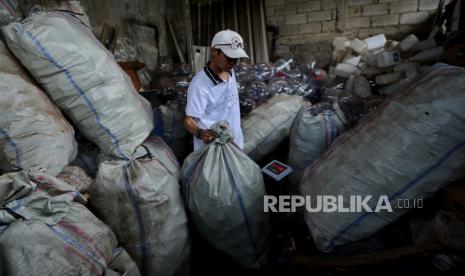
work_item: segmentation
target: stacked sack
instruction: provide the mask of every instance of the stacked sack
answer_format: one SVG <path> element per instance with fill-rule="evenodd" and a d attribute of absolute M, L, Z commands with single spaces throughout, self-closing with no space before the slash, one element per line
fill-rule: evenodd
<path fill-rule="evenodd" d="M 462 177 L 465 166 L 465 105 L 465 71 L 461 68 L 437 64 L 426 73 L 407 84 L 401 92 L 369 115 L 356 127 L 340 136 L 320 158 L 306 169 L 300 185 L 302 195 L 315 197 L 321 195 L 343 196 L 345 203 L 344 207 L 349 207 L 348 201 L 351 196 L 373 197 L 367 204 L 371 209 L 351 212 L 306 212 L 305 220 L 319 249 L 329 251 L 335 246 L 366 238 L 398 218 L 409 209 L 396 208 L 398 200 L 411 200 L 429 197 L 450 181 Z M 384 207 L 377 213 L 376 207 Z M 388 200 L 389 206 L 383 199 Z"/>
<path fill-rule="evenodd" d="M 98 173 L 94 184 L 90 187 L 89 191 L 92 197 L 90 202 L 98 214 L 116 233 L 119 241 L 135 260 L 144 275 L 183 275 L 189 272 L 188 260 L 190 255 L 190 246 L 187 225 L 187 219 L 180 193 L 179 178 L 179 168 L 176 159 L 168 146 L 159 138 L 151 138 L 138 148 L 130 161 L 101 157 Z"/>
<path fill-rule="evenodd" d="M 70 170 L 59 176 L 90 193 L 95 211 L 115 232 L 118 239 L 134 259 L 143 274 L 152 275 L 174 275 L 188 270 L 189 246 L 185 212 L 180 193 L 178 164 L 170 149 L 160 140 L 144 142 L 152 131 L 153 125 L 150 105 L 135 90 L 130 80 L 116 62 L 113 56 L 100 43 L 89 29 L 71 13 L 64 12 L 35 13 L 20 23 L 12 23 L 1 30 L 9 47 L 33 76 L 44 88 L 54 103 L 72 120 L 74 124 L 87 139 L 97 145 L 100 151 L 92 150 L 79 155 L 81 158 L 76 163 L 87 169 L 91 175 L 96 174 L 96 181 L 90 184 L 82 179 L 82 171 Z M 100 152 L 100 160 L 95 160 L 96 152 Z"/>
<path fill-rule="evenodd" d="M 330 104 L 326 103 L 320 103 L 313 105 L 306 103 L 299 112 L 293 123 L 290 136 L 288 163 L 294 170 L 289 177 L 293 189 L 297 188 L 303 173 L 306 167 L 319 158 L 322 153 L 328 148 L 338 135 L 344 132 L 347 128 L 347 121 L 343 113 L 340 109 L 337 103 Z"/>
<path fill-rule="evenodd" d="M 241 124 L 243 132 L 245 145 L 243 150 L 253 161 L 258 161 L 274 150 L 290 133 L 292 123 L 304 102 L 302 97 L 298 96 L 292 96 L 284 94 L 280 94 L 271 98 L 250 113 L 242 119 Z"/>
<path fill-rule="evenodd" d="M 138 276 L 140 273 L 134 262 L 122 248 L 117 248 L 117 241 L 111 229 L 93 215 L 83 204 L 87 200 L 71 186 L 60 180 L 46 174 L 27 171 L 12 173 L 0 176 L 0 200 L 2 204 L 0 210 L 0 262 L 0 275 L 121 275 Z"/>
<path fill-rule="evenodd" d="M 70 163 L 76 156 L 77 147 L 74 137 L 74 131 L 70 124 L 66 121 L 60 111 L 56 108 L 43 91 L 39 88 L 6 47 L 0 40 L 0 89 L 3 93 L 0 93 L 0 169 L 5 172 L 27 169 L 42 171 L 54 176 L 60 173 L 66 165 Z"/>
<path fill-rule="evenodd" d="M 33 14 L 21 23 L 12 23 L 2 29 L 4 36 L 9 47 L 15 55 L 43 87 L 54 102 L 73 122 L 76 127 L 90 140 L 96 143 L 102 151 L 121 159 L 129 159 L 135 148 L 147 138 L 153 127 L 150 105 L 136 92 L 129 78 L 116 62 L 111 54 L 103 47 L 90 30 L 71 14 L 64 12 L 45 13 Z"/>
<path fill-rule="evenodd" d="M 233 138 L 229 129 L 225 126 L 226 122 L 218 122 L 210 128 L 219 134 L 219 138 L 199 151 L 192 152 L 185 160 L 182 170 L 184 199 L 195 226 L 201 235 L 220 251 L 230 256 L 242 266 L 248 268 L 259 268 L 265 266 L 269 234 L 269 227 L 267 215 L 263 212 L 263 201 L 265 190 L 261 169 L 243 152 L 232 142 Z"/>

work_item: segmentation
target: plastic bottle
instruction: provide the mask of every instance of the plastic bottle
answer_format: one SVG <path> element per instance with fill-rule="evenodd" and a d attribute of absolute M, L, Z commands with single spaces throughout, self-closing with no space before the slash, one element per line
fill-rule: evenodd
<path fill-rule="evenodd" d="M 397 64 L 399 65 L 394 66 L 393 71 L 396 72 L 404 72 L 407 78 L 410 79 L 411 79 L 418 75 L 418 73 L 417 64 L 409 62 L 406 62 L 402 63 Z"/>
<path fill-rule="evenodd" d="M 354 77 L 352 74 L 347 80 L 345 86 L 345 90 L 348 91 L 353 91 L 354 87 Z"/>
<path fill-rule="evenodd" d="M 442 59 L 444 55 L 444 47 L 440 46 L 441 47 L 432 48 L 421 52 L 410 58 L 410 61 L 425 63 L 433 61 L 438 61 Z"/>
<path fill-rule="evenodd" d="M 294 62 L 295 61 L 291 58 L 287 59 L 289 60 L 281 59 L 279 59 L 272 64 L 272 65 L 276 72 L 288 71 L 291 70 L 291 66 Z"/>
<path fill-rule="evenodd" d="M 350 42 L 347 38 L 343 37 L 335 37 L 333 40 L 332 44 L 334 48 L 336 51 L 343 50 L 350 46 Z"/>
<path fill-rule="evenodd" d="M 360 63 L 361 57 L 361 55 L 357 56 L 354 56 L 349 53 L 349 54 L 345 56 L 347 57 L 345 57 L 343 62 L 347 64 L 352 64 L 350 65 L 356 66 Z"/>
<path fill-rule="evenodd" d="M 395 52 L 386 51 L 379 53 L 377 56 L 377 66 L 381 68 L 389 67 L 399 63 L 400 63 L 401 60 L 400 55 L 398 52 Z"/>
<path fill-rule="evenodd" d="M 391 96 L 395 95 L 401 92 L 404 85 L 410 81 L 407 79 L 402 79 L 383 87 L 379 89 L 379 93 L 384 95 Z"/>
<path fill-rule="evenodd" d="M 397 41 L 392 40 L 388 40 L 386 43 L 384 48 L 389 51 L 392 51 L 398 47 L 400 43 Z"/>
<path fill-rule="evenodd" d="M 362 70 L 362 74 L 370 78 L 376 75 L 380 74 L 384 72 L 384 70 L 375 66 L 368 66 Z"/>
<path fill-rule="evenodd" d="M 386 43 L 386 38 L 384 34 L 378 34 L 380 35 L 373 36 L 366 39 L 364 41 L 367 45 L 367 49 L 371 51 L 372 50 L 384 47 L 384 46 Z"/>
<path fill-rule="evenodd" d="M 369 81 L 364 77 L 360 75 L 356 75 L 355 77 L 354 75 L 354 90 L 356 94 L 362 98 L 366 98 L 370 96 L 371 94 L 371 86 Z"/>
<path fill-rule="evenodd" d="M 346 78 L 349 78 L 351 75 L 360 73 L 360 71 L 357 67 L 350 64 L 343 63 L 339 63 L 336 67 L 334 71 L 335 71 L 335 75 Z"/>
<path fill-rule="evenodd" d="M 409 50 L 413 47 L 419 42 L 419 40 L 414 34 L 410 34 L 410 35 L 406 37 L 400 42 L 399 47 L 402 52 L 408 51 Z"/>
<path fill-rule="evenodd" d="M 433 39 L 427 39 L 429 40 L 424 40 L 417 43 L 412 47 L 412 51 L 416 52 L 418 51 L 422 51 L 436 47 L 437 45 L 436 41 Z"/>
<path fill-rule="evenodd" d="M 254 72 L 255 76 L 255 79 L 259 81 L 266 81 L 272 78 L 274 74 L 274 70 L 273 69 L 270 65 L 266 64 L 254 64 L 253 67 Z"/>
<path fill-rule="evenodd" d="M 360 54 L 361 54 L 367 51 L 368 49 L 368 45 L 363 41 L 359 39 L 355 38 L 350 43 L 350 47 L 355 51 Z"/>
<path fill-rule="evenodd" d="M 398 80 L 402 79 L 405 75 L 404 76 L 404 72 L 394 72 L 392 73 L 385 74 L 383 75 L 379 75 L 375 77 L 375 80 L 376 84 L 383 85 L 384 85 L 395 82 Z"/>

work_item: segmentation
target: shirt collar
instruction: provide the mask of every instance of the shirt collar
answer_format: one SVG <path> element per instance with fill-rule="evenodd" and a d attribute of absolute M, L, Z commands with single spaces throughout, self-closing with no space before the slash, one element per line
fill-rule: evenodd
<path fill-rule="evenodd" d="M 220 78 L 218 74 L 214 73 L 209 67 L 210 61 L 209 61 L 204 68 L 204 71 L 206 74 L 214 84 L 215 85 L 217 85 L 221 83 L 226 82 L 224 80 Z M 232 76 L 232 71 L 231 71 L 227 73 L 230 74 L 228 75 Z"/>

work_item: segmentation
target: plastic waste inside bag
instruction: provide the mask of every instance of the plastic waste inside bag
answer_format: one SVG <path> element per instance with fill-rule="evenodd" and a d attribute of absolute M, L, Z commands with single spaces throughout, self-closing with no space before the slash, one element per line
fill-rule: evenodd
<path fill-rule="evenodd" d="M 174 75 L 181 76 L 186 76 L 193 77 L 193 73 L 194 74 L 190 65 L 188 64 L 181 64 L 177 66 L 172 70 L 174 71 Z"/>
<path fill-rule="evenodd" d="M 294 60 L 291 58 L 287 59 L 279 59 L 275 61 L 272 65 L 276 72 L 280 72 L 292 70 L 291 69 L 294 64 Z"/>
<path fill-rule="evenodd" d="M 142 86 L 145 88 L 149 87 L 152 80 L 152 75 L 151 77 L 150 73 L 147 68 L 143 68 L 139 70 L 138 69 L 136 73 L 138 77 L 141 82 Z"/>
<path fill-rule="evenodd" d="M 315 68 L 311 70 L 307 75 L 315 84 L 318 88 L 322 88 L 326 83 L 328 80 L 328 76 L 326 71 L 322 69 L 318 68 Z"/>
<path fill-rule="evenodd" d="M 246 88 L 248 87 L 249 83 L 247 82 L 239 82 L 238 80 L 237 85 L 239 95 L 240 94 L 245 94 L 246 92 Z"/>
<path fill-rule="evenodd" d="M 136 59 L 137 53 L 136 47 L 135 49 L 134 43 L 129 37 L 123 36 L 121 38 L 121 36 L 117 38 L 116 43 L 115 50 L 113 54 L 118 62 L 133 61 L 137 60 Z"/>
<path fill-rule="evenodd" d="M 187 104 L 187 91 L 181 90 L 183 89 L 178 89 L 177 92 L 177 99 L 178 103 L 182 105 L 182 106 L 186 106 Z"/>
<path fill-rule="evenodd" d="M 169 87 L 165 89 L 164 90 L 164 96 L 169 99 L 173 99 L 177 96 L 177 92 L 175 87 Z"/>
<path fill-rule="evenodd" d="M 291 85 L 299 84 L 304 81 L 307 77 L 298 69 L 293 69 L 282 73 L 285 77 L 288 83 Z"/>
<path fill-rule="evenodd" d="M 308 77 L 306 81 L 311 89 L 307 89 L 307 93 L 303 96 L 308 100 L 314 104 L 315 103 L 320 101 L 321 99 L 321 95 L 322 91 L 326 85 L 328 80 L 327 72 L 322 69 L 318 68 L 313 68 L 307 75 Z"/>
<path fill-rule="evenodd" d="M 285 79 L 281 78 L 274 78 L 270 80 L 268 84 L 268 87 L 270 94 L 274 95 L 285 94 L 292 94 L 292 89 L 288 82 Z"/>
<path fill-rule="evenodd" d="M 347 118 L 349 122 L 349 125 L 354 125 L 358 123 L 360 119 L 364 116 L 363 102 L 361 98 L 355 94 L 352 90 L 325 89 L 322 95 L 321 101 L 326 102 L 337 102 L 344 114 Z"/>
<path fill-rule="evenodd" d="M 234 68 L 234 70 L 237 82 L 242 82 L 253 81 L 255 78 L 255 73 L 253 67 L 248 64 L 244 63 L 240 62 L 242 63 L 238 63 Z"/>
<path fill-rule="evenodd" d="M 244 99 L 240 99 L 240 103 L 239 101 L 240 107 L 240 111 L 242 116 L 246 115 L 252 111 L 255 106 L 255 102 L 253 100 L 246 98 Z"/>
<path fill-rule="evenodd" d="M 173 69 L 171 64 L 166 63 L 160 63 L 157 69 L 157 74 L 160 75 L 165 75 L 172 74 Z"/>
<path fill-rule="evenodd" d="M 254 64 L 253 67 L 254 72 L 255 76 L 255 79 L 259 81 L 265 81 L 269 80 L 273 77 L 274 73 L 274 71 L 272 67 L 270 65 L 266 64 Z"/>
<path fill-rule="evenodd" d="M 246 95 L 250 98 L 255 102 L 258 103 L 264 100 L 265 100 L 271 96 L 270 92 L 268 90 L 267 86 L 264 82 L 260 81 L 253 81 L 246 89 Z"/>

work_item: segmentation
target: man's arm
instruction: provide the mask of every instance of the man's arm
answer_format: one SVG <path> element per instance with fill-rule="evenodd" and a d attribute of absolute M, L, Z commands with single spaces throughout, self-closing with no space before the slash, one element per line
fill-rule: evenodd
<path fill-rule="evenodd" d="M 197 121 L 198 119 L 194 117 L 188 116 L 187 115 L 184 121 L 184 125 L 187 131 L 196 137 L 203 140 L 203 142 L 207 144 L 213 142 L 216 137 L 217 139 L 218 135 L 218 134 L 213 131 L 209 129 L 205 130 L 198 128 Z"/>

